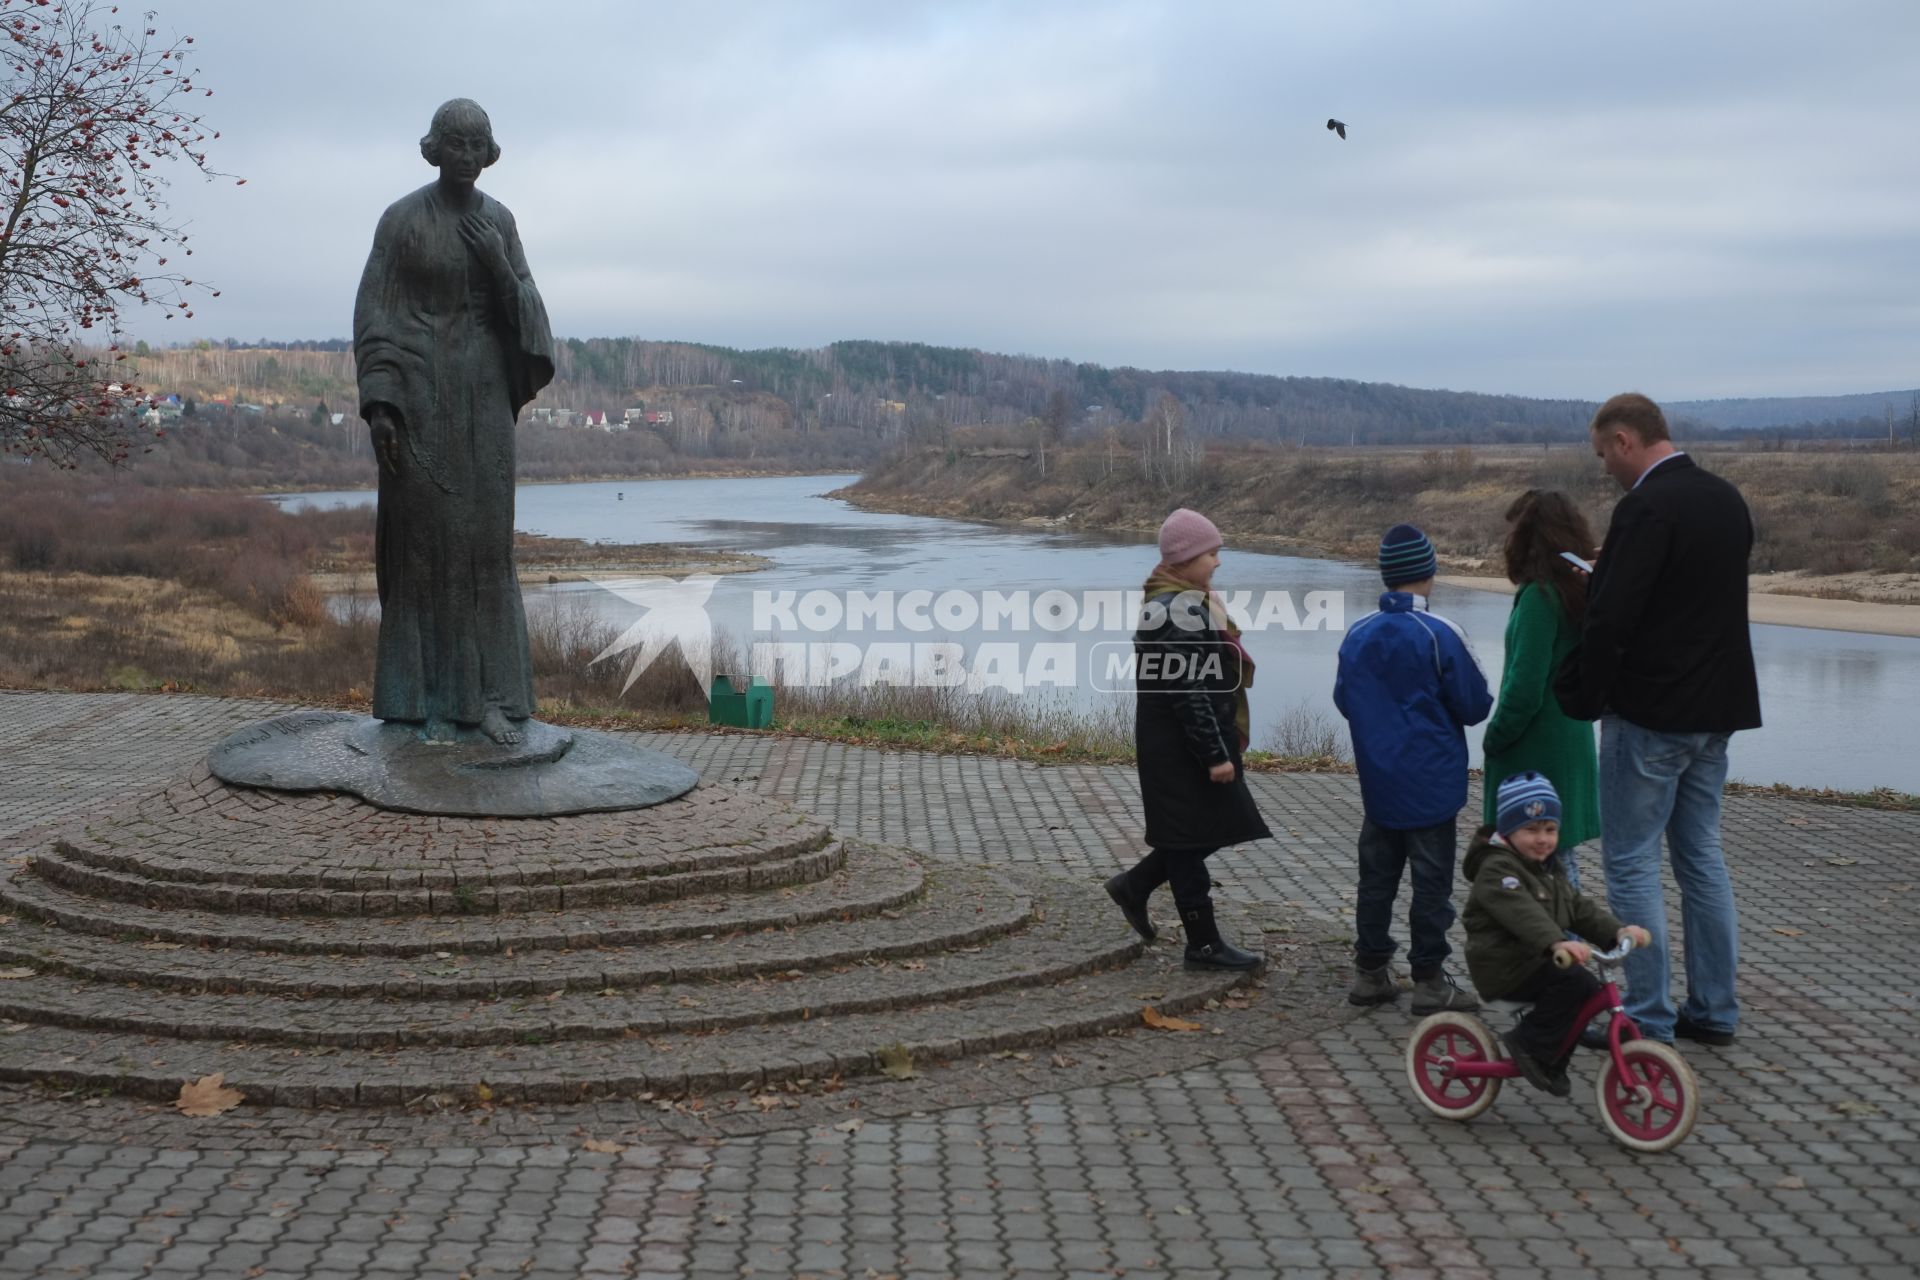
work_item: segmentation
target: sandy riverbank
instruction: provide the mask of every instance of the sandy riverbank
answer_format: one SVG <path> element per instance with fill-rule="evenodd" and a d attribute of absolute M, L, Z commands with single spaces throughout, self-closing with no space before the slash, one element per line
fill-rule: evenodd
<path fill-rule="evenodd" d="M 760 556 L 724 560 L 692 558 L 681 560 L 632 562 L 610 561 L 589 565 L 520 565 L 517 578 L 523 588 L 563 583 L 635 576 L 681 578 L 696 574 L 722 575 L 758 571 L 774 563 Z M 315 585 L 326 594 L 373 590 L 375 584 L 374 571 L 370 567 L 364 571 L 355 573 L 315 573 L 310 576 Z"/>
<path fill-rule="evenodd" d="M 683 578 L 696 574 L 718 575 L 753 572 L 772 566 L 773 560 L 753 553 L 689 544 L 661 543 L 615 544 L 531 534 L 523 531 L 516 534 L 516 556 L 519 583 L 524 587 L 632 576 Z M 340 556 L 326 557 L 309 576 L 320 590 L 328 594 L 373 590 L 375 577 L 369 555 L 348 567 Z"/>
<path fill-rule="evenodd" d="M 1882 603 L 1856 600 L 1830 599 L 1781 594 L 1756 585 L 1749 596 L 1750 619 L 1755 623 L 1906 637 L 1920 638 L 1920 605 Z M 1443 585 L 1511 595 L 1516 588 L 1503 578 L 1442 574 L 1438 580 Z"/>

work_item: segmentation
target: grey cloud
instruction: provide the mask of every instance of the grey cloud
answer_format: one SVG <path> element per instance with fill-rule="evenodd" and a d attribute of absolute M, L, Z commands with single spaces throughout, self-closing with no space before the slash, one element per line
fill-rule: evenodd
<path fill-rule="evenodd" d="M 141 336 L 338 337 L 378 210 L 432 176 L 413 146 L 438 101 L 471 94 L 488 106 L 506 153 L 485 184 L 515 211 L 559 331 L 804 347 L 851 336 L 913 339 L 1153 367 L 1222 367 L 1561 396 L 1599 396 L 1629 384 L 1683 397 L 1862 390 L 1911 385 L 1920 306 L 1913 298 L 1920 178 L 1903 159 L 1920 116 L 1920 79 L 1909 72 L 1920 13 L 1911 3 L 1552 6 L 1529 4 L 1310 6 L 1260 4 L 253 4 L 158 0 L 163 23 L 196 33 L 221 140 L 216 162 L 249 178 L 246 188 L 182 181 L 175 205 L 195 220 L 202 268 L 226 290 L 182 334 L 143 320 Z M 1330 113 L 1352 126 L 1344 145 L 1323 130 Z"/>

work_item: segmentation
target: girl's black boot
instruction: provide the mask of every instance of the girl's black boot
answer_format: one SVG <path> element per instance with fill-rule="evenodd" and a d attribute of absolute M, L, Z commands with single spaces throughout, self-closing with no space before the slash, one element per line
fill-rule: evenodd
<path fill-rule="evenodd" d="M 1146 941 L 1151 942 L 1158 936 L 1147 911 L 1147 904 L 1152 894 L 1166 879 L 1165 854 L 1158 850 L 1151 850 L 1134 867 L 1107 880 L 1104 885 L 1109 895 L 1122 911 L 1130 926 Z"/>
<path fill-rule="evenodd" d="M 1186 930 L 1185 964 L 1194 968 L 1233 970 L 1252 970 L 1264 964 L 1264 956 L 1238 948 L 1223 939 L 1215 922 L 1213 905 L 1209 902 L 1199 905 L 1181 908 L 1181 913 Z"/>

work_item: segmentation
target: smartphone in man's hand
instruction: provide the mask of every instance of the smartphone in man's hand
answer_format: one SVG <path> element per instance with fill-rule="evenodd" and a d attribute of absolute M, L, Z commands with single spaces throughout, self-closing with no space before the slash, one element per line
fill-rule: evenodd
<path fill-rule="evenodd" d="M 1564 551 L 1559 553 L 1561 558 L 1583 573 L 1591 575 L 1593 571 L 1593 564 L 1572 552 Z"/>

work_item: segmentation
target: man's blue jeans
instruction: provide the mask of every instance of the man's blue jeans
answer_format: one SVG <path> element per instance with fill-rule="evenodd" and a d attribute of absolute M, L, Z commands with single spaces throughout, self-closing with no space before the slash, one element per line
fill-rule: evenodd
<path fill-rule="evenodd" d="M 1388 963 L 1397 948 L 1391 934 L 1395 902 L 1404 870 L 1412 866 L 1412 902 L 1408 917 L 1411 936 L 1408 963 L 1416 980 L 1437 975 L 1451 950 L 1445 935 L 1456 917 L 1452 901 L 1457 834 L 1454 820 L 1420 829 L 1398 830 L 1378 827 L 1369 819 L 1364 819 L 1358 843 L 1359 861 L 1355 956 L 1358 966 L 1372 970 Z"/>
<path fill-rule="evenodd" d="M 1647 1037 L 1671 1041 L 1677 1015 L 1670 995 L 1670 953 L 1660 869 L 1661 836 L 1666 835 L 1674 877 L 1681 896 L 1688 998 L 1680 1011 L 1695 1025 L 1718 1031 L 1734 1032 L 1739 1019 L 1735 982 L 1738 956 L 1737 915 L 1720 839 L 1721 797 L 1728 770 L 1728 733 L 1659 733 L 1610 714 L 1602 719 L 1599 771 L 1603 863 L 1611 912 L 1624 923 L 1641 925 L 1653 933 L 1654 947 L 1633 952 L 1624 966 L 1627 988 L 1625 1007 Z"/>

